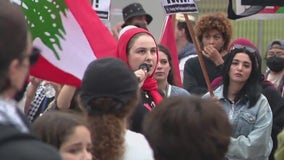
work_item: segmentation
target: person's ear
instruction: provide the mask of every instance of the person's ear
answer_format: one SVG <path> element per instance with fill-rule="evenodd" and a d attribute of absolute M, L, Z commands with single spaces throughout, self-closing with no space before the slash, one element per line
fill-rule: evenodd
<path fill-rule="evenodd" d="M 18 59 L 13 59 L 8 68 L 8 79 L 9 79 L 11 84 L 17 80 L 18 70 L 19 70 L 20 62 Z"/>
<path fill-rule="evenodd" d="M 15 74 L 18 69 L 20 65 L 20 61 L 17 59 L 13 59 L 15 60 L 12 60 L 8 68 L 9 75 L 9 77 L 11 73 L 11 75 Z"/>

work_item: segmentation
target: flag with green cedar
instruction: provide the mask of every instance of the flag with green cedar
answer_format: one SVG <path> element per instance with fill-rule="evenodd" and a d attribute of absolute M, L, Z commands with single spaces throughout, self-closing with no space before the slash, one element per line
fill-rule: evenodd
<path fill-rule="evenodd" d="M 88 64 L 93 60 L 99 58 L 111 56 L 115 56 L 116 46 L 117 45 L 116 41 L 109 31 L 101 21 L 94 10 L 92 8 L 88 0 L 22 0 L 17 2 L 24 13 L 33 38 L 33 44 L 41 50 L 41 55 L 39 61 L 31 69 L 31 74 L 40 78 L 64 84 L 79 86 L 85 70 Z"/>

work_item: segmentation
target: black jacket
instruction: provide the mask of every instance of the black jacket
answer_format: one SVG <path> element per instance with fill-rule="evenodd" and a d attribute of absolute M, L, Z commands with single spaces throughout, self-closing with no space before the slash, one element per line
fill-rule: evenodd
<path fill-rule="evenodd" d="M 272 111 L 273 115 L 273 120 L 272 131 L 271 135 L 273 142 L 273 147 L 270 155 L 269 160 L 274 160 L 274 156 L 273 158 L 274 153 L 277 148 L 277 136 L 282 130 L 284 126 L 284 99 L 276 89 L 272 86 L 271 86 L 264 81 L 262 81 L 261 84 L 263 90 L 262 91 L 263 94 L 267 99 Z"/>
<path fill-rule="evenodd" d="M 61 160 L 61 158 L 57 150 L 54 148 L 40 141 L 30 134 L 24 133 L 21 132 L 12 126 L 6 125 L 0 125 L 0 154 L 1 160 Z"/>
<path fill-rule="evenodd" d="M 192 94 L 202 95 L 208 92 L 206 83 L 199 61 L 198 57 L 193 57 L 195 58 L 188 59 L 185 64 L 184 67 L 184 75 L 183 84 L 184 88 Z M 211 83 L 215 78 L 216 78 L 222 75 L 223 65 L 216 66 L 214 62 L 213 62 L 208 58 L 204 56 L 203 57 L 204 61 L 208 74 L 209 79 Z M 222 58 L 226 59 L 227 55 Z"/>

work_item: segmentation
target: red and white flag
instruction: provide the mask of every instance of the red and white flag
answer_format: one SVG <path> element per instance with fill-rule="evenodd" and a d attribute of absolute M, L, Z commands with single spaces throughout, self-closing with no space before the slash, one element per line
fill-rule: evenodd
<path fill-rule="evenodd" d="M 85 69 L 92 60 L 99 58 L 111 56 L 115 56 L 117 43 L 106 26 L 101 21 L 87 0 L 41 0 L 37 1 L 25 0 L 21 0 L 19 3 L 27 19 L 33 38 L 33 44 L 41 50 L 41 55 L 39 61 L 31 69 L 31 74 L 42 79 L 53 81 L 59 83 L 80 86 Z"/>
<path fill-rule="evenodd" d="M 175 85 L 182 87 L 182 83 L 180 73 L 179 66 L 178 55 L 176 46 L 174 30 L 174 26 L 172 25 L 176 25 L 172 22 L 172 15 L 170 15 L 166 17 L 166 19 L 165 26 L 163 31 L 161 41 L 160 43 L 167 47 L 170 51 L 172 59 L 173 67 L 175 76 L 174 74 L 174 80 L 176 84 Z"/>

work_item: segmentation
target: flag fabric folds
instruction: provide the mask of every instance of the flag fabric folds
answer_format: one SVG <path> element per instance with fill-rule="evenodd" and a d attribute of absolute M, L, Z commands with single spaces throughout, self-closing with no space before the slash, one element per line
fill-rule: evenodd
<path fill-rule="evenodd" d="M 104 57 L 115 56 L 117 43 L 116 41 L 108 29 L 99 18 L 96 13 L 92 8 L 90 3 L 86 0 L 42 0 L 38 1 L 22 0 L 21 5 L 23 11 L 27 19 L 33 39 L 33 45 L 37 47 L 41 50 L 41 55 L 38 62 L 31 69 L 31 75 L 47 80 L 53 81 L 62 84 L 67 84 L 76 86 L 80 86 L 82 77 L 87 66 L 92 60 Z"/>
<path fill-rule="evenodd" d="M 170 15 L 166 17 L 166 19 L 165 26 L 163 31 L 161 41 L 160 43 L 165 46 L 170 50 L 172 58 L 173 68 L 172 68 L 174 71 L 174 79 L 176 84 L 175 85 L 182 87 L 182 83 L 180 74 L 179 65 L 178 56 L 175 39 L 174 29 L 174 25 L 175 25 L 172 21 L 172 15 Z"/>
<path fill-rule="evenodd" d="M 250 16 L 256 14 L 265 8 L 265 6 L 251 6 L 242 13 L 241 12 L 238 16 L 235 12 L 233 8 L 233 1 L 231 0 L 229 0 L 227 11 L 228 15 L 228 18 L 234 20 Z"/>

